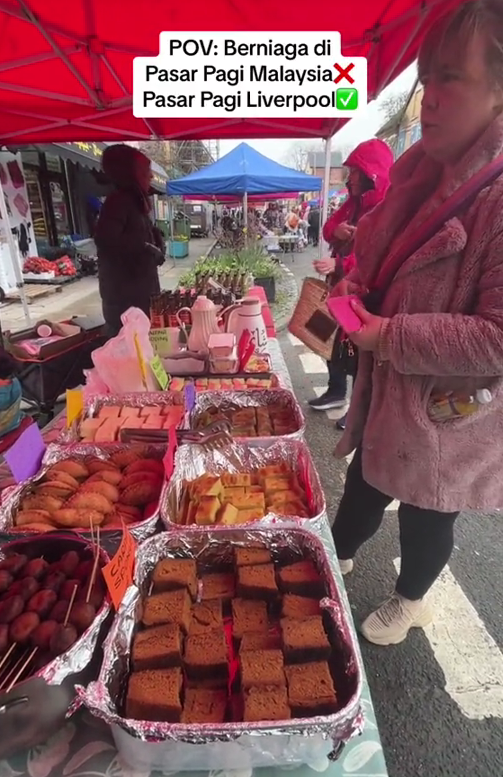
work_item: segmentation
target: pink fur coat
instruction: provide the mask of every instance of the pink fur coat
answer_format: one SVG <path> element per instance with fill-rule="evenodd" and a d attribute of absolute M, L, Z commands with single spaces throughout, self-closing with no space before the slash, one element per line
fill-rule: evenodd
<path fill-rule="evenodd" d="M 446 512 L 461 510 L 489 510 L 503 506 L 503 175 L 481 192 L 467 212 L 449 220 L 438 233 L 406 260 L 388 290 L 380 313 L 391 319 L 386 335 L 389 361 L 379 364 L 372 354 L 360 352 L 360 362 L 345 432 L 335 452 L 341 458 L 362 444 L 364 478 L 382 492 L 405 503 Z M 391 172 L 391 185 L 384 201 L 359 221 L 355 248 L 359 280 L 368 286 L 394 240 L 398 241 L 464 181 L 503 152 L 503 118 L 497 118 L 447 178 L 442 176 L 438 164 L 427 157 L 419 141 L 396 162 Z M 442 423 L 430 421 L 425 408 L 432 391 L 455 390 L 468 394 L 483 386 L 490 389 L 494 400 L 472 415 Z"/>

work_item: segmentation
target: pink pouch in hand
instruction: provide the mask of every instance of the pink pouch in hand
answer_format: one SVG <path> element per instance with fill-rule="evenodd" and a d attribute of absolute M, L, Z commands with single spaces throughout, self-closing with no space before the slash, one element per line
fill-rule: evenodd
<path fill-rule="evenodd" d="M 327 300 L 327 306 L 331 314 L 344 331 L 345 333 L 349 334 L 357 332 L 362 328 L 362 322 L 353 309 L 351 305 L 351 300 L 359 300 L 354 294 L 347 296 L 342 296 L 332 297 Z"/>

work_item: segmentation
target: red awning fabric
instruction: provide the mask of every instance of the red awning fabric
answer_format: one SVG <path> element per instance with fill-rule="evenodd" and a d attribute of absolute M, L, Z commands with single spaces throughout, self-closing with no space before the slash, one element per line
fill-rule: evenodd
<path fill-rule="evenodd" d="M 338 3 L 333 0 L 320 0 L 308 14 L 304 0 L 263 0 L 219 0 L 193 5 L 172 0 L 39 0 L 0 0 L 0 142 L 7 145 L 27 143 L 106 140 L 142 140 L 155 136 L 166 139 L 329 137 L 345 122 L 339 119 L 238 119 L 230 117 L 143 120 L 134 117 L 131 110 L 132 60 L 135 55 L 157 55 L 161 30 L 184 31 L 188 29 L 242 31 L 266 29 L 270 31 L 335 29 L 342 33 L 343 55 L 366 55 L 369 63 L 369 100 L 373 98 L 414 60 L 423 27 L 446 8 L 459 4 L 459 0 L 362 0 L 358 3 Z"/>

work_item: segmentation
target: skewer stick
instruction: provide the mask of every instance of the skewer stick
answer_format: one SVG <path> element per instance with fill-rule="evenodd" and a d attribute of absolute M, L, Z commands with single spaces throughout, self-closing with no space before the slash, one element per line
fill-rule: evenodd
<path fill-rule="evenodd" d="M 88 586 L 85 602 L 88 604 L 90 599 L 91 594 L 95 583 L 98 569 L 99 562 L 100 546 L 100 527 L 98 524 L 97 529 L 97 536 L 95 548 L 95 557 L 93 567 Z"/>
<path fill-rule="evenodd" d="M 91 541 L 93 545 L 95 541 L 94 536 L 94 527 L 91 517 L 89 520 L 90 525 Z"/>
<path fill-rule="evenodd" d="M 10 679 L 18 669 L 18 668 L 25 660 L 26 655 L 27 651 L 24 651 L 23 653 L 0 683 L 0 689 L 4 690 L 3 689 L 5 685 Z"/>
<path fill-rule="evenodd" d="M 74 587 L 70 601 L 68 607 L 63 625 L 65 627 L 67 626 L 69 617 L 71 612 L 76 595 L 78 587 L 77 583 Z"/>
<path fill-rule="evenodd" d="M 34 647 L 28 657 L 10 683 L 6 690 L 7 693 L 9 693 L 21 677 L 33 659 L 39 647 Z"/>
<path fill-rule="evenodd" d="M 13 651 L 17 646 L 17 644 L 13 643 L 9 648 L 5 655 L 4 655 L 0 661 L 0 670 L 3 666 L 7 661 Z"/>

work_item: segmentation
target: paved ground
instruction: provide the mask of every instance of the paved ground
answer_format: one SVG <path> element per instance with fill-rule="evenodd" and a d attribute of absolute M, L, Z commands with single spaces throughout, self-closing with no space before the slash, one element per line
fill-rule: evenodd
<path fill-rule="evenodd" d="M 96 277 L 85 277 L 64 287 L 61 292 L 42 297 L 29 306 L 30 316 L 32 324 L 43 318 L 61 320 L 76 315 L 101 315 L 101 304 L 98 289 L 98 282 Z M 160 269 L 161 286 L 168 289 L 176 287 L 179 278 L 195 261 L 199 256 L 204 255 L 213 243 L 212 238 L 192 239 L 189 244 L 189 255 L 186 259 L 180 260 L 167 259 L 165 265 Z M 21 303 L 0 304 L 0 319 L 3 331 L 22 329 L 25 325 L 24 315 Z"/>
<path fill-rule="evenodd" d="M 503 774 L 503 578 L 501 560 L 503 544 L 503 514 L 481 516 L 462 516 L 457 525 L 456 548 L 449 566 L 432 593 L 437 615 L 434 623 L 424 631 L 415 631 L 402 646 L 378 648 L 362 642 L 363 654 L 391 777 L 496 777 Z M 392 504 L 379 534 L 360 552 L 354 574 L 347 579 L 348 593 L 357 623 L 393 589 L 398 551 L 396 504 Z M 338 435 L 334 422 L 339 411 L 315 412 L 307 410 L 307 436 L 326 494 L 330 512 L 333 517 L 341 493 L 346 463 L 337 462 L 332 454 Z M 302 404 L 325 389 L 326 371 L 324 363 L 284 331 L 280 339 L 298 398 Z M 305 253 L 290 266 L 299 280 L 308 273 L 311 256 Z"/>

